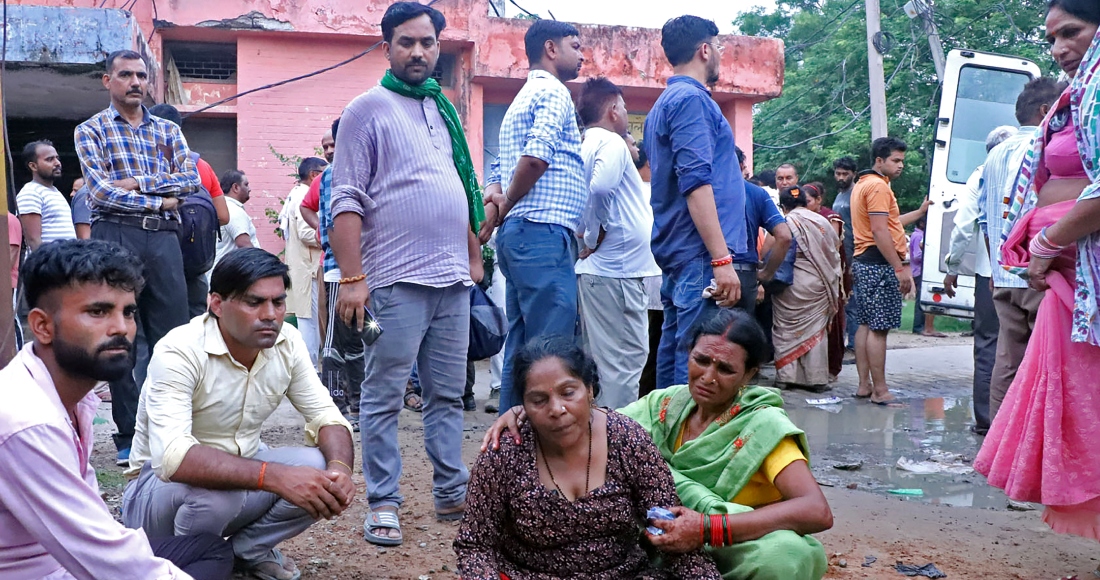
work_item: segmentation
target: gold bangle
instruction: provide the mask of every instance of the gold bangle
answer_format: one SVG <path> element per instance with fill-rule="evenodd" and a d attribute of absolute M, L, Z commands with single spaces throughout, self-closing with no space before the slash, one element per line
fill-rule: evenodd
<path fill-rule="evenodd" d="M 332 459 L 327 462 L 327 464 L 336 463 L 337 463 L 347 468 L 349 472 L 354 473 L 354 471 L 352 467 L 340 460 L 336 459 Z"/>
<path fill-rule="evenodd" d="M 360 281 L 365 280 L 367 274 L 363 273 L 358 275 L 349 277 L 341 278 L 338 283 L 341 285 L 346 284 L 355 283 Z"/>

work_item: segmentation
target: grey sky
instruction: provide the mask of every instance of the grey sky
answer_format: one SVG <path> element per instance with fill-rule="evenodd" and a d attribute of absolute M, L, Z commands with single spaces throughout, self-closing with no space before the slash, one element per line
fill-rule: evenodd
<path fill-rule="evenodd" d="M 667 19 L 684 14 L 691 14 L 714 20 L 722 33 L 732 33 L 732 20 L 739 14 L 756 6 L 774 7 L 774 0 L 678 0 L 674 1 L 660 0 L 515 0 L 520 6 L 544 17 L 549 17 L 548 10 L 559 20 L 592 24 L 611 24 L 655 28 L 660 28 Z M 521 12 L 507 0 L 505 0 L 507 17 L 516 15 Z"/>

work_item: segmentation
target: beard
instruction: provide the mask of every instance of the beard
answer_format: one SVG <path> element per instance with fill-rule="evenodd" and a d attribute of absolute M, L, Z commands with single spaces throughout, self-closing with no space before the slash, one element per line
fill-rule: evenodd
<path fill-rule="evenodd" d="M 720 61 L 716 58 L 709 62 L 706 71 L 706 85 L 709 87 L 714 85 L 720 80 Z"/>
<path fill-rule="evenodd" d="M 51 346 L 58 366 L 70 374 L 99 381 L 116 381 L 132 371 L 135 361 L 133 343 L 123 337 L 116 337 L 97 346 L 95 353 L 91 353 L 75 344 L 56 336 Z M 123 354 L 103 355 L 102 351 L 116 348 L 126 348 L 127 352 Z"/>
<path fill-rule="evenodd" d="M 426 60 L 419 60 L 417 61 L 410 61 L 399 67 L 391 65 L 391 72 L 400 80 L 412 86 L 418 86 L 423 84 L 427 79 L 431 77 L 434 71 L 434 67 L 430 67 Z M 412 73 L 407 68 L 413 65 L 420 65 L 424 67 L 423 72 Z"/>

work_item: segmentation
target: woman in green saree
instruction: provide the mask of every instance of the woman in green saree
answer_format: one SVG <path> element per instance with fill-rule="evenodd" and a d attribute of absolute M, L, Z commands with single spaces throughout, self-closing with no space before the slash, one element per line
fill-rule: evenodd
<path fill-rule="evenodd" d="M 669 521 L 654 520 L 652 524 L 666 531 L 662 536 L 649 535 L 650 542 L 666 552 L 687 552 L 705 544 L 725 580 L 818 580 L 826 573 L 827 561 L 822 544 L 808 535 L 826 530 L 832 526 L 832 513 L 808 466 L 808 447 L 804 433 L 791 422 L 782 408 L 783 400 L 775 389 L 747 385 L 765 359 L 768 347 L 762 330 L 752 317 L 740 311 L 723 310 L 698 324 L 692 333 L 688 384 L 657 390 L 617 412 L 636 420 L 650 435 L 671 470 L 683 507 L 670 508 L 677 519 Z M 515 439 L 518 423 L 524 419 L 521 407 L 501 416 L 487 434 L 482 447 L 496 446 L 505 430 Z"/>

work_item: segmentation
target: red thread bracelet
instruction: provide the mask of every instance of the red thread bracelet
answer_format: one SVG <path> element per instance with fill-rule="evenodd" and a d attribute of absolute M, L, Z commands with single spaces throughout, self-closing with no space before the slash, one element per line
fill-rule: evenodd
<path fill-rule="evenodd" d="M 712 268 L 715 268 L 732 264 L 733 263 L 733 259 L 732 255 L 727 255 L 727 256 L 716 260 L 712 260 L 711 263 Z"/>
<path fill-rule="evenodd" d="M 263 490 L 263 485 L 265 477 L 267 465 L 268 465 L 266 461 L 261 464 L 260 472 L 257 485 L 257 490 Z"/>

